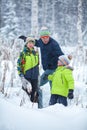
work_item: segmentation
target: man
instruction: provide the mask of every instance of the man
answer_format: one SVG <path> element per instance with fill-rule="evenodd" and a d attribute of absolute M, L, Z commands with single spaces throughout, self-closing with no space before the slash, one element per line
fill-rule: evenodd
<path fill-rule="evenodd" d="M 41 76 L 40 79 L 40 86 L 41 86 L 47 83 L 48 81 L 47 77 L 48 75 L 53 73 L 57 67 L 57 63 L 58 59 L 59 56 L 64 54 L 61 49 L 57 41 L 56 41 L 52 38 L 50 37 L 50 33 L 47 27 L 42 27 L 40 31 L 40 39 L 38 40 L 36 40 L 35 46 L 40 47 L 41 53 L 41 59 L 44 72 Z M 43 108 L 42 97 L 42 92 L 40 88 L 39 90 L 39 103 L 38 107 L 41 108 Z M 51 87 L 51 82 L 50 85 Z"/>

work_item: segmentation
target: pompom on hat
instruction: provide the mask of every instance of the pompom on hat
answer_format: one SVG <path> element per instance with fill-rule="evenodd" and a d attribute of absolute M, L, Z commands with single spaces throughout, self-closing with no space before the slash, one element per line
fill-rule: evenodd
<path fill-rule="evenodd" d="M 27 37 L 26 40 L 26 44 L 30 42 L 33 42 L 31 43 L 35 44 L 35 39 L 32 37 Z"/>
<path fill-rule="evenodd" d="M 47 27 L 43 26 L 45 27 L 42 27 L 40 31 L 40 35 L 41 37 L 44 36 L 49 36 L 50 34 L 50 32 Z"/>
<path fill-rule="evenodd" d="M 62 55 L 58 57 L 58 61 L 59 59 L 63 65 L 69 65 L 70 64 L 70 60 L 72 60 L 67 57 L 69 56 L 63 55 Z"/>

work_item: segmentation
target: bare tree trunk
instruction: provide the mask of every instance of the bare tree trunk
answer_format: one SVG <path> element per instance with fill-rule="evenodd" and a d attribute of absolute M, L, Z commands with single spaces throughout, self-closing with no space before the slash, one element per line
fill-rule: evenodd
<path fill-rule="evenodd" d="M 38 0 L 32 0 L 32 11 L 31 24 L 31 34 L 35 36 L 38 36 Z"/>
<path fill-rule="evenodd" d="M 2 81 L 1 91 L 4 95 L 4 89 L 5 85 L 4 87 L 5 83 L 6 75 L 7 65 L 5 64 L 4 68 Z"/>
<path fill-rule="evenodd" d="M 55 32 L 55 1 L 52 1 L 52 13 L 53 11 L 52 16 L 52 32 Z"/>
<path fill-rule="evenodd" d="M 73 62 L 76 67 L 76 70 L 78 70 L 78 67 L 81 68 L 79 73 L 77 73 L 77 80 L 84 81 L 84 76 L 85 72 L 84 68 L 85 62 L 84 49 L 82 37 L 82 0 L 78 0 L 78 18 L 77 25 L 78 39 L 78 44 L 75 51 L 74 52 L 74 59 L 73 57 L 74 61 L 75 62 Z"/>
<path fill-rule="evenodd" d="M 77 25 L 78 39 L 78 44 L 74 53 L 75 55 L 74 59 L 75 59 L 74 63 L 77 63 L 75 64 L 82 62 L 84 58 L 82 57 L 84 57 L 83 54 L 83 46 L 82 35 L 82 31 L 81 27 L 82 23 L 82 0 L 78 0 L 78 18 Z"/>
<path fill-rule="evenodd" d="M 79 58 L 80 56 L 80 60 L 83 60 L 83 47 L 82 34 L 82 27 L 81 29 L 82 25 L 81 27 L 82 23 L 82 0 L 78 0 L 78 20 L 77 24 L 78 38 L 78 53 L 77 51 Z"/>

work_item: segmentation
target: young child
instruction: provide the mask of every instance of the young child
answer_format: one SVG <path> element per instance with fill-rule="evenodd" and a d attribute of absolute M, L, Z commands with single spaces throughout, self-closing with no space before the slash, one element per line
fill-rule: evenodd
<path fill-rule="evenodd" d="M 38 65 L 39 67 L 39 57 L 38 52 L 35 51 L 34 47 L 35 43 L 35 39 L 31 37 L 29 37 L 26 39 L 26 43 L 24 47 L 22 52 L 21 52 L 17 62 L 17 67 L 18 73 L 21 78 L 22 84 L 22 89 L 29 95 L 30 99 L 32 102 L 36 102 L 38 87 L 38 81 L 39 69 Z M 32 91 L 31 93 L 29 92 L 28 91 L 26 86 L 27 82 L 30 82 L 32 87 Z"/>
<path fill-rule="evenodd" d="M 67 96 L 69 99 L 73 99 L 74 95 L 73 97 L 74 86 L 74 82 L 73 73 L 72 75 L 73 68 L 69 66 L 70 60 L 70 58 L 64 55 L 63 55 L 59 57 L 58 60 L 58 67 L 55 72 L 51 75 L 48 76 L 48 80 L 51 80 L 52 82 L 51 94 L 50 103 L 48 104 L 53 105 L 57 103 L 60 103 L 64 105 L 65 106 L 67 106 Z"/>

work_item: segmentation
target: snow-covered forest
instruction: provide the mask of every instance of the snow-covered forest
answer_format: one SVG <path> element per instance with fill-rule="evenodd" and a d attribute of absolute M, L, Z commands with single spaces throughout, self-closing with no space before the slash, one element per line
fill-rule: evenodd
<path fill-rule="evenodd" d="M 43 0 L 20 0 L 16 1 L 12 0 L 0 0 L 0 23 L 0 35 L 4 37 L 15 38 L 13 37 L 17 38 L 20 34 L 22 34 L 27 36 L 33 33 L 33 35 L 38 35 L 39 29 L 44 25 L 48 26 L 52 34 L 56 33 L 58 40 L 61 45 L 70 45 L 70 46 L 78 44 L 78 33 L 79 27 L 77 26 L 81 26 L 81 29 L 82 37 L 84 45 L 87 45 L 87 41 L 86 43 L 87 37 L 87 0 Z"/>
<path fill-rule="evenodd" d="M 46 129 L 55 130 L 87 130 L 87 122 L 86 124 L 87 116 L 87 0 L 17 0 L 19 1 L 11 0 L 0 0 L 0 92 L 0 112 L 3 114 L 0 114 L 0 130 L 17 130 L 21 129 L 22 130 L 26 129 L 27 130 L 31 129 L 32 130 L 43 129 L 48 130 Z M 34 111 L 32 109 L 32 105 L 27 96 L 23 95 L 23 91 L 21 89 L 22 84 L 19 76 L 17 70 L 17 59 L 21 50 L 22 50 L 24 45 L 25 45 L 24 41 L 18 38 L 21 35 L 29 36 L 32 35 L 37 39 L 39 38 L 39 31 L 42 26 L 47 26 L 50 30 L 52 37 L 57 40 L 65 54 L 71 54 L 73 58 L 72 59 L 71 64 L 74 68 L 73 75 L 74 75 L 75 83 L 74 99 L 68 101 L 69 105 L 66 109 L 64 106 L 58 104 L 51 107 L 48 106 L 49 98 L 50 95 L 49 84 L 47 84 L 42 87 L 44 99 L 43 98 L 44 107 L 48 107 L 41 110 L 37 110 L 37 104 L 33 104 Z M 37 117 L 41 124 L 36 121 L 37 124 L 33 127 L 32 126 L 33 124 L 29 115 L 32 116 L 32 120 Z M 20 103 L 23 96 L 25 100 L 25 104 L 20 108 Z M 14 121 L 11 121 L 12 117 L 11 118 L 12 114 L 15 116 Z M 41 64 L 40 65 L 40 74 L 43 70 Z M 70 122 L 71 118 L 76 119 L 72 123 Z M 21 120 L 22 117 L 25 117 L 20 122 L 17 120 Z M 80 122 L 79 126 L 75 123 Z M 31 125 L 28 125 L 28 120 Z M 5 119 L 9 121 L 10 122 L 6 122 Z M 22 123 L 23 121 L 26 125 L 26 126 Z M 57 124 L 59 121 L 59 127 Z M 26 118 L 27 114 L 29 117 Z M 16 111 L 17 113 L 19 115 L 16 115 Z M 67 114 L 69 116 L 66 118 Z M 52 125 L 52 121 L 53 123 L 55 125 Z M 30 114 L 33 113 L 33 115 Z M 56 120 L 56 122 L 53 121 Z M 64 127 L 63 124 L 61 124 L 64 123 Z"/>
<path fill-rule="evenodd" d="M 49 28 L 51 32 L 51 36 L 57 40 L 65 53 L 71 53 L 73 56 L 74 63 L 76 66 L 76 68 L 80 67 L 82 68 L 79 73 L 78 80 L 81 72 L 82 77 L 81 81 L 83 81 L 87 84 L 87 79 L 85 75 L 86 69 L 87 68 L 83 67 L 85 65 L 86 67 L 87 61 L 87 11 L 87 0 L 61 0 L 63 1 L 57 0 L 43 0 L 45 1 L 39 0 L 24 0 L 26 1 L 20 0 L 16 1 L 12 0 L 1 0 L 0 3 L 1 12 L 0 23 L 0 59 L 1 61 L 6 60 L 11 62 L 13 68 L 16 69 L 16 60 L 19 54 L 25 43 L 21 40 L 17 38 L 21 35 L 23 35 L 28 36 L 33 35 L 37 38 L 39 38 L 39 30 L 41 26 L 45 25 Z M 8 70 L 9 66 L 4 68 Z M 3 62 L 0 62 L 0 67 L 2 63 Z M 12 68 L 13 72 L 16 72 L 13 70 Z M 15 73 L 12 74 L 15 75 Z M 16 76 L 11 76 L 14 77 Z"/>

